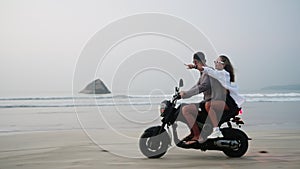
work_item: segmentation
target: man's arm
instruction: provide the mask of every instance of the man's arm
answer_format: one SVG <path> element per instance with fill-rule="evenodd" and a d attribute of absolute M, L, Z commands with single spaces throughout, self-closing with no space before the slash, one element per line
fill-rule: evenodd
<path fill-rule="evenodd" d="M 200 79 L 198 83 L 189 90 L 184 92 L 183 91 L 182 98 L 184 99 L 189 98 L 193 96 L 203 92 L 210 89 L 210 83 L 209 76 L 206 74 L 202 74 L 202 79 Z"/>

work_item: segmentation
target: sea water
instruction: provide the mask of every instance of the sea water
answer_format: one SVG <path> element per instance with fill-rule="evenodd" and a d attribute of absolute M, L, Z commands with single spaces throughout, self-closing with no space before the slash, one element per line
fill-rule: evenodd
<path fill-rule="evenodd" d="M 103 106 L 115 106 L 138 105 L 159 105 L 161 101 L 172 98 L 172 94 L 160 95 L 116 95 L 112 94 L 98 95 L 88 95 L 80 94 L 82 95 L 71 96 L 73 95 L 59 96 L 46 96 L 12 97 L 0 97 L 0 108 L 40 108 L 63 107 L 80 107 Z M 250 93 L 242 94 L 245 98 L 247 102 L 300 102 L 300 92 L 295 92 L 279 93 L 275 92 L 273 93 Z M 186 100 L 182 100 L 179 102 L 185 102 L 189 103 L 201 101 L 202 96 L 200 95 Z"/>
<path fill-rule="evenodd" d="M 121 129 L 136 129 L 143 130 L 148 127 L 161 124 L 160 119 L 159 106 L 161 101 L 171 99 L 173 94 L 157 95 L 147 95 L 143 94 L 127 95 L 114 94 L 96 95 L 77 94 L 75 95 L 63 93 L 54 94 L 52 93 L 45 95 L 41 94 L 22 96 L 12 96 L 0 97 L 0 133 L 41 131 L 58 130 L 79 130 L 83 128 L 92 130 L 97 129 L 106 129 L 110 128 L 114 131 Z M 260 92 L 246 93 L 242 94 L 246 99 L 243 108 L 244 112 L 242 116 L 246 124 L 245 127 L 248 130 L 275 129 L 299 129 L 298 125 L 300 122 L 300 91 L 286 92 Z M 202 94 L 188 99 L 181 100 L 177 103 L 196 103 L 202 100 Z M 188 128 L 184 124 L 183 128 Z"/>

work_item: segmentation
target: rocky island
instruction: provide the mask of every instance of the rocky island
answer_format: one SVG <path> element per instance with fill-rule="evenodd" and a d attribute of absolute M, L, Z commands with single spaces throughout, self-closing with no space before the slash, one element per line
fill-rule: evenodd
<path fill-rule="evenodd" d="M 105 85 L 102 80 L 98 79 L 97 79 L 93 81 L 87 85 L 84 89 L 80 91 L 80 93 L 89 94 L 107 94 L 111 93 L 107 87 Z"/>

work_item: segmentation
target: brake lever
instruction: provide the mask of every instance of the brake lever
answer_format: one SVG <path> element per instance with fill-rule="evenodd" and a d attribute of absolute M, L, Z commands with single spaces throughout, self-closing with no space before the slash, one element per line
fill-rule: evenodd
<path fill-rule="evenodd" d="M 181 99 L 181 96 L 179 92 L 172 97 L 177 100 Z"/>

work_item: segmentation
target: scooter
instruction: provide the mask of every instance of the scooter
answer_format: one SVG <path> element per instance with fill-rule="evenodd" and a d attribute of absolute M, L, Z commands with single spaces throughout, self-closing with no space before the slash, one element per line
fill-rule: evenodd
<path fill-rule="evenodd" d="M 162 120 L 161 119 L 162 124 L 159 126 L 154 126 L 149 128 L 144 131 L 139 140 L 139 147 L 142 154 L 149 158 L 159 158 L 163 156 L 171 145 L 172 139 L 172 134 L 175 143 L 177 147 L 188 149 L 195 149 L 204 151 L 209 150 L 216 150 L 223 151 L 223 153 L 229 157 L 241 157 L 247 152 L 248 148 L 248 140 L 251 140 L 243 131 L 239 129 L 244 122 L 242 120 L 239 116 L 240 111 L 241 113 L 241 108 L 234 110 L 224 112 L 219 123 L 220 129 L 222 133 L 223 137 L 221 138 L 207 139 L 207 135 L 208 137 L 212 131 L 212 125 L 208 123 L 205 123 L 207 115 L 203 116 L 205 109 L 204 104 L 200 104 L 200 109 L 198 113 L 197 122 L 202 138 L 205 138 L 205 142 L 190 145 L 183 144 L 184 140 L 179 140 L 177 130 L 178 125 L 177 122 L 180 121 L 178 117 L 179 113 L 181 113 L 181 108 L 184 104 L 177 105 L 177 100 L 181 99 L 179 90 L 183 85 L 183 81 L 181 78 L 179 82 L 179 87 L 175 87 L 175 93 L 171 100 L 165 100 L 161 103 L 160 108 Z M 170 126 L 173 128 L 171 133 Z M 232 124 L 236 124 L 234 128 Z M 225 127 L 221 127 L 225 125 Z M 167 128 L 168 130 L 164 129 Z"/>

